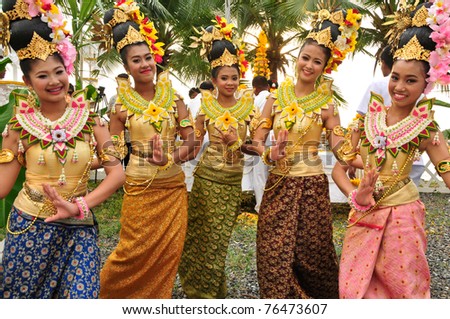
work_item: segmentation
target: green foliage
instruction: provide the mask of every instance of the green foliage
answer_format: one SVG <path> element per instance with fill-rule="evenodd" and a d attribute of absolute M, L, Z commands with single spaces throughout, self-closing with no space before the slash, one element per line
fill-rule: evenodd
<path fill-rule="evenodd" d="M 5 71 L 7 64 L 11 63 L 12 62 L 10 58 L 9 57 L 5 57 L 0 60 L 0 72 Z"/>
<path fill-rule="evenodd" d="M 0 200 L 0 228 L 6 226 L 6 220 L 7 216 L 18 193 L 21 189 L 24 181 L 25 181 L 25 170 L 26 169 L 22 168 L 17 178 L 12 190 L 10 192 L 7 197 Z M 9 97 L 9 101 L 6 105 L 0 106 L 0 132 L 4 132 L 3 131 L 8 122 L 12 117 L 15 104 L 14 94 L 11 93 Z M 24 89 L 16 89 L 12 91 L 16 93 L 26 94 L 28 90 Z M 2 145 L 2 141 L 3 137 L 0 135 L 0 145 Z"/>

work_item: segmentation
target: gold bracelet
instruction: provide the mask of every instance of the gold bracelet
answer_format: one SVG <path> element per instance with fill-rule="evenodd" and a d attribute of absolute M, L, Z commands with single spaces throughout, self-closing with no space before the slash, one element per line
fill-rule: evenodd
<path fill-rule="evenodd" d="M 272 127 L 272 120 L 269 118 L 265 118 L 261 119 L 257 125 L 257 127 L 265 128 L 267 129 L 271 129 Z"/>
<path fill-rule="evenodd" d="M 268 166 L 275 166 L 276 164 L 276 162 L 271 160 L 270 157 L 271 151 L 271 147 L 269 147 L 262 153 L 261 157 L 264 164 Z"/>
<path fill-rule="evenodd" d="M 9 149 L 2 149 L 0 152 L 0 164 L 7 163 L 9 163 L 13 161 L 15 157 L 13 151 Z"/>
<path fill-rule="evenodd" d="M 236 151 L 237 150 L 242 146 L 243 142 L 241 138 L 239 137 L 238 136 L 238 140 L 232 144 L 233 145 L 227 147 L 227 151 L 232 152 Z"/>
<path fill-rule="evenodd" d="M 441 160 L 436 166 L 436 171 L 437 171 L 439 175 L 441 175 L 445 173 L 450 172 L 450 160 Z"/>
<path fill-rule="evenodd" d="M 173 157 L 170 153 L 167 153 L 167 156 L 168 160 L 166 164 L 162 166 L 158 166 L 158 171 L 165 171 L 167 170 L 174 164 Z"/>

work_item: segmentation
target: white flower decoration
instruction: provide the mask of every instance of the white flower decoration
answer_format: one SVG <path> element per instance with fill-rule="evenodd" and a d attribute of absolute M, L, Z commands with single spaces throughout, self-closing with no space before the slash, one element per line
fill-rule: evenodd
<path fill-rule="evenodd" d="M 51 130 L 52 139 L 54 143 L 59 143 L 66 142 L 66 133 L 65 129 L 53 129 L 55 130 Z"/>
<path fill-rule="evenodd" d="M 386 136 L 376 135 L 373 141 L 373 146 L 376 148 L 380 149 L 384 149 L 386 146 L 386 140 L 387 140 Z"/>

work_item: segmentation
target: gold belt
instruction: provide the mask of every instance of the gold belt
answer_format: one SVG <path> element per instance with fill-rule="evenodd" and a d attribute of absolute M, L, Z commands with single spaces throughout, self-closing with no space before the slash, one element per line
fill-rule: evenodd
<path fill-rule="evenodd" d="M 23 184 L 23 189 L 27 197 L 34 202 L 39 203 L 46 203 L 47 197 L 41 192 L 37 190 L 32 188 L 26 183 Z M 69 193 L 67 194 L 60 194 L 64 199 L 69 200 L 72 198 L 79 196 L 85 195 L 84 193 L 76 194 Z"/>
<path fill-rule="evenodd" d="M 389 195 L 391 195 L 398 191 L 405 186 L 410 182 L 411 182 L 411 178 L 409 177 L 407 177 L 402 180 L 398 182 L 389 189 L 390 194 L 386 194 Z M 380 192 L 377 194 L 374 193 L 374 199 L 377 201 L 383 196 L 385 192 Z"/>
<path fill-rule="evenodd" d="M 133 149 L 132 150 L 132 154 L 141 158 L 148 158 L 152 156 L 152 152 L 145 152 Z"/>

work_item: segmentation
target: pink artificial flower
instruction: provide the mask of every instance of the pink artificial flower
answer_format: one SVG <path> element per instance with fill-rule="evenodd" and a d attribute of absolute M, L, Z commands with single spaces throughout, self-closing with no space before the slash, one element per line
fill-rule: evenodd
<path fill-rule="evenodd" d="M 66 71 L 69 75 L 73 72 L 74 68 L 73 64 L 76 58 L 77 53 L 75 48 L 72 43 L 67 39 L 69 38 L 66 38 L 57 44 L 57 49 L 63 60 L 65 65 Z"/>
<path fill-rule="evenodd" d="M 35 17 L 39 15 L 40 14 L 40 10 L 39 6 L 37 6 L 36 2 L 33 0 L 24 0 L 24 2 L 28 4 L 28 11 L 31 17 Z"/>

